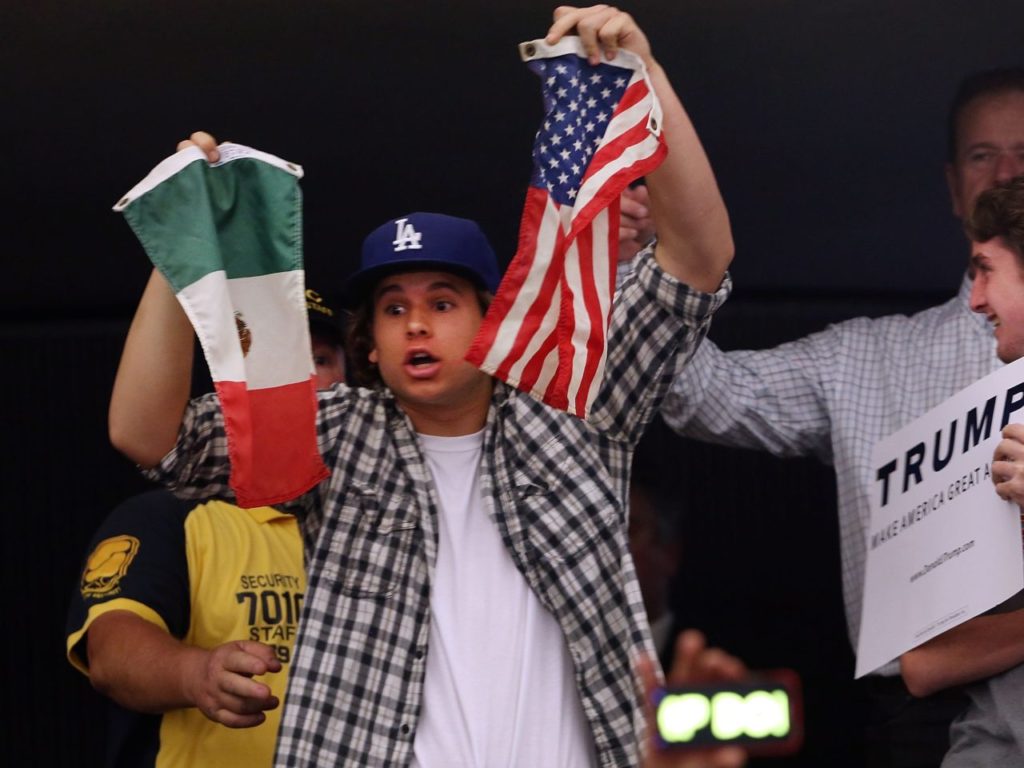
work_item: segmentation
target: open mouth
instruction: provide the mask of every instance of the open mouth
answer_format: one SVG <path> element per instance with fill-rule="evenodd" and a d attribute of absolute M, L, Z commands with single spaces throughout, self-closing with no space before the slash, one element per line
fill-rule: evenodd
<path fill-rule="evenodd" d="M 427 352 L 423 351 L 414 351 L 407 355 L 406 360 L 406 364 L 415 367 L 429 366 L 437 362 L 436 358 Z"/>
<path fill-rule="evenodd" d="M 441 366 L 440 360 L 428 352 L 419 348 L 418 350 L 409 350 L 406 355 L 404 363 L 404 368 L 408 376 L 414 379 L 420 379 L 425 380 L 432 379 L 439 373 Z"/>

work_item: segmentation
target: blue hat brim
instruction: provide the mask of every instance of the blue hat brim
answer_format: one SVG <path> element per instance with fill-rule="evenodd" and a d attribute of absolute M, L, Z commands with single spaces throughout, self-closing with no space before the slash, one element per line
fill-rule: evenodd
<path fill-rule="evenodd" d="M 407 260 L 397 260 L 358 271 L 351 276 L 344 291 L 343 300 L 345 306 L 352 310 L 371 298 L 373 290 L 382 279 L 395 274 L 412 272 L 433 271 L 454 274 L 466 279 L 479 289 L 492 292 L 496 289 L 485 284 L 483 279 L 475 270 L 447 261 L 424 259 L 411 259 Z"/>

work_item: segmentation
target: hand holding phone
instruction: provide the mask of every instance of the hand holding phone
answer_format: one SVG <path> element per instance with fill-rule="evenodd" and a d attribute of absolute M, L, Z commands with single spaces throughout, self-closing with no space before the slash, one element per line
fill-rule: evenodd
<path fill-rule="evenodd" d="M 740 659 L 719 648 L 708 648 L 703 633 L 692 629 L 681 632 L 676 639 L 672 665 L 665 682 L 658 678 L 656 660 L 642 653 L 637 660 L 637 673 L 644 696 L 647 731 L 643 768 L 742 768 L 751 754 L 781 754 L 795 752 L 802 743 L 802 706 L 797 675 L 787 670 L 753 674 Z"/>
<path fill-rule="evenodd" d="M 739 680 L 707 682 L 656 688 L 651 695 L 654 709 L 655 741 L 659 749 L 704 749 L 733 745 L 743 747 L 750 755 L 789 754 L 798 750 L 802 742 L 802 706 L 798 676 L 792 670 L 773 670 L 753 673 Z"/>

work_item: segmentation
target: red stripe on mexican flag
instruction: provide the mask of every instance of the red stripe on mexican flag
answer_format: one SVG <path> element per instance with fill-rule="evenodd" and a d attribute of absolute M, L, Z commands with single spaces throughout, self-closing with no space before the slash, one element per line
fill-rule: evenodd
<path fill-rule="evenodd" d="M 252 507 L 282 502 L 302 494 L 329 474 L 318 452 L 316 437 L 316 378 L 311 356 L 302 262 L 300 166 L 241 145 L 221 144 L 221 161 L 210 166 L 200 150 L 192 146 L 166 159 L 116 204 L 115 210 L 122 211 L 156 268 L 167 278 L 196 331 L 221 403 L 231 465 L 230 483 L 240 507 Z"/>

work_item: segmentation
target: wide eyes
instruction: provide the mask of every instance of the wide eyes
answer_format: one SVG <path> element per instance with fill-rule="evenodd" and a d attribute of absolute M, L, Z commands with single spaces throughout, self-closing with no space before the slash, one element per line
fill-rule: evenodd
<path fill-rule="evenodd" d="M 391 316 L 400 316 L 408 312 L 408 307 L 404 304 L 398 302 L 384 305 L 381 310 L 384 315 Z M 438 312 L 447 312 L 451 310 L 456 306 L 453 300 L 445 298 L 441 298 L 430 301 L 431 308 Z"/>

